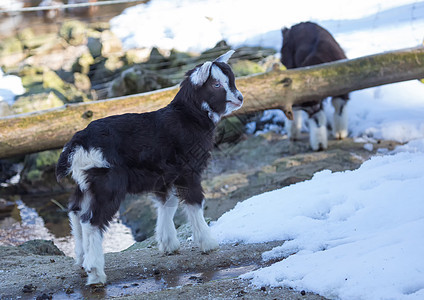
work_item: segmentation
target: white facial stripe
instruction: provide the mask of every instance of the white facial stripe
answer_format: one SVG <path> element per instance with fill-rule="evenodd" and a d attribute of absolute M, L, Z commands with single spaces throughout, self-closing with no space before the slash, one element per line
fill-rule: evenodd
<path fill-rule="evenodd" d="M 217 65 L 213 65 L 211 72 L 212 77 L 216 80 L 220 82 L 226 91 L 226 100 L 231 102 L 227 102 L 226 107 L 226 109 L 223 115 L 224 116 L 225 116 L 238 109 L 241 107 L 241 101 L 237 98 L 242 95 L 241 94 L 237 89 L 234 93 L 230 88 L 229 85 L 229 80 L 228 78 Z"/>

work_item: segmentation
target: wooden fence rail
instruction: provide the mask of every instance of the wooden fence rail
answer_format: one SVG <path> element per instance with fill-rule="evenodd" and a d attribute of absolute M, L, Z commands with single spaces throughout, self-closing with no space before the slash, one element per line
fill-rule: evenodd
<path fill-rule="evenodd" d="M 329 96 L 342 94 L 361 89 L 403 81 L 424 78 L 424 47 L 417 47 L 378 54 L 350 60 L 339 61 L 316 66 L 284 71 L 278 70 L 237 79 L 236 84 L 239 90 L 243 93 L 245 100 L 244 107 L 235 113 L 240 114 L 274 108 L 281 108 L 288 117 L 292 118 L 292 105 Z M 157 91 L 113 99 L 86 103 L 70 104 L 59 108 L 32 113 L 0 118 L 0 158 L 9 157 L 62 147 L 71 137 L 75 132 L 84 128 L 93 120 L 116 114 L 131 112 L 146 112 L 156 110 L 168 104 L 178 91 L 178 86 Z"/>

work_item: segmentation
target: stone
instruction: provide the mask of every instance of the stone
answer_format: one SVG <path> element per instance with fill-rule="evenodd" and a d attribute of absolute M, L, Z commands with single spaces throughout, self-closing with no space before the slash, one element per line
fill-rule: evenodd
<path fill-rule="evenodd" d="M 25 93 L 24 95 L 18 96 L 12 107 L 14 114 L 19 114 L 48 109 L 64 105 L 64 102 L 52 91 L 48 91 L 44 92 L 36 93 L 29 94 L 31 93 Z"/>
<path fill-rule="evenodd" d="M 111 83 L 108 93 L 108 97 L 115 97 L 134 94 L 155 90 L 171 86 L 172 82 L 166 78 L 157 74 L 157 73 L 144 69 L 142 65 L 136 65 L 122 72 L 120 76 Z"/>
<path fill-rule="evenodd" d="M 30 241 L 23 243 L 18 247 L 26 252 L 37 255 L 47 255 L 51 256 L 54 255 L 65 256 L 65 254 L 54 245 L 53 241 L 41 240 L 30 240 Z"/>
<path fill-rule="evenodd" d="M 74 84 L 76 88 L 82 91 L 87 94 L 90 93 L 91 86 L 91 82 L 89 77 L 85 74 L 81 73 L 74 73 Z"/>
<path fill-rule="evenodd" d="M 102 53 L 101 51 L 102 56 L 107 57 L 111 55 L 114 55 L 121 54 L 122 50 L 122 43 L 120 39 L 114 34 L 110 30 L 106 30 L 101 33 L 101 41 L 100 39 L 102 46 Z"/>
<path fill-rule="evenodd" d="M 77 45 L 84 44 L 86 40 L 87 30 L 87 29 L 84 23 L 76 20 L 69 20 L 71 21 L 66 21 L 62 26 L 59 31 L 59 36 L 63 38 L 65 41 L 71 45 Z"/>
<path fill-rule="evenodd" d="M 90 67 L 95 61 L 93 57 L 89 51 L 88 52 L 84 52 L 75 62 L 72 66 L 72 72 L 80 72 L 78 73 L 88 74 L 90 70 Z"/>
<path fill-rule="evenodd" d="M 237 77 L 249 75 L 258 73 L 262 73 L 266 70 L 259 64 L 255 62 L 247 60 L 239 60 L 231 64 L 234 74 Z"/>
<path fill-rule="evenodd" d="M 102 52 L 103 46 L 100 38 L 90 37 L 88 37 L 87 42 L 87 46 L 92 57 L 94 58 L 98 57 L 102 55 Z"/>

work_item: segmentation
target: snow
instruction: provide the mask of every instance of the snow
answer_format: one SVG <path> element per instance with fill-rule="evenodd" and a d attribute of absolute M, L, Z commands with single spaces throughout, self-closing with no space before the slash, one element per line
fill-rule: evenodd
<path fill-rule="evenodd" d="M 318 173 L 310 180 L 247 199 L 212 224 L 211 229 L 221 243 L 243 242 L 249 243 L 279 240 L 286 242 L 263 255 L 263 259 L 271 262 L 269 266 L 243 276 L 255 285 L 283 286 L 313 292 L 332 299 L 424 299 L 424 203 L 422 194 L 424 179 L 424 85 L 416 80 L 352 92 L 349 104 L 349 132 L 355 141 L 364 143 L 364 148 L 371 151 L 378 139 L 388 139 L 406 143 L 392 151 L 382 150 L 356 170 L 335 173 L 325 170 Z M 154 0 L 147 3 L 130 8 L 111 21 L 112 30 L 121 38 L 125 47 L 154 47 L 199 52 L 214 46 L 219 40 L 224 39 L 235 48 L 245 45 L 271 47 L 278 51 L 282 45 L 280 28 L 309 20 L 319 23 L 333 33 L 350 58 L 421 45 L 424 37 L 424 2 L 411 0 L 310 1 L 302 0 L 288 2 L 265 0 L 260 2 L 240 0 L 229 1 L 217 0 L 198 1 L 188 0 Z M 271 111 L 264 114 L 263 119 L 285 120 L 279 111 Z M 256 123 L 247 126 L 254 133 Z M 331 107 L 327 105 L 325 113 L 331 113 Z"/>
<path fill-rule="evenodd" d="M 424 299 L 424 261 L 422 257 L 424 250 L 424 203 L 422 195 L 422 187 L 424 183 L 424 139 L 402 147 L 392 155 L 378 156 L 366 161 L 358 170 L 333 173 L 327 170 L 316 173 L 311 180 L 253 197 L 240 203 L 232 210 L 228 212 L 212 225 L 212 230 L 221 243 L 243 242 L 250 243 L 277 240 L 287 240 L 280 246 L 263 254 L 264 260 L 277 259 L 285 259 L 244 276 L 258 286 L 266 285 L 291 287 L 295 289 L 314 292 L 329 298 L 350 299 Z"/>
<path fill-rule="evenodd" d="M 21 79 L 17 76 L 11 75 L 5 75 L 1 68 L 0 69 L 0 102 L 3 101 L 7 102 L 8 104 L 12 104 L 16 95 L 20 95 L 24 93 L 26 91 L 23 87 Z"/>

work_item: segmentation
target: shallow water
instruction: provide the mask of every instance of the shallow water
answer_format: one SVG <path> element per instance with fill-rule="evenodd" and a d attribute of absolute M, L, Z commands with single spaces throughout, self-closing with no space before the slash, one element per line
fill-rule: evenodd
<path fill-rule="evenodd" d="M 19 245 L 30 240 L 37 239 L 52 240 L 56 246 L 68 256 L 74 257 L 73 249 L 74 247 L 74 242 L 70 232 L 70 228 L 66 213 L 60 206 L 59 202 L 48 205 L 52 211 L 48 214 L 45 214 L 46 208 L 46 205 L 38 209 L 31 207 L 24 203 L 22 199 L 16 201 L 16 206 L 8 217 L 0 220 L 0 245 Z M 131 233 L 131 229 L 120 222 L 119 215 L 116 215 L 110 225 L 109 229 L 104 235 L 103 247 L 105 253 L 122 251 L 132 245 L 135 241 Z M 40 215 L 41 212 L 46 215 L 44 220 Z M 54 220 L 51 219 L 53 214 Z"/>
<path fill-rule="evenodd" d="M 160 275 L 153 278 L 143 278 L 138 280 L 124 281 L 116 283 L 111 283 L 101 288 L 96 288 L 86 287 L 79 289 L 68 290 L 68 293 L 64 292 L 52 294 L 53 298 L 57 297 L 59 299 L 100 299 L 127 296 L 138 295 L 142 296 L 143 293 L 159 291 L 169 288 L 174 288 L 183 286 L 203 283 L 215 280 L 219 280 L 235 278 L 241 275 L 254 270 L 259 266 L 252 264 L 243 266 L 223 268 L 218 270 L 197 273 L 193 272 L 187 273 Z"/>

